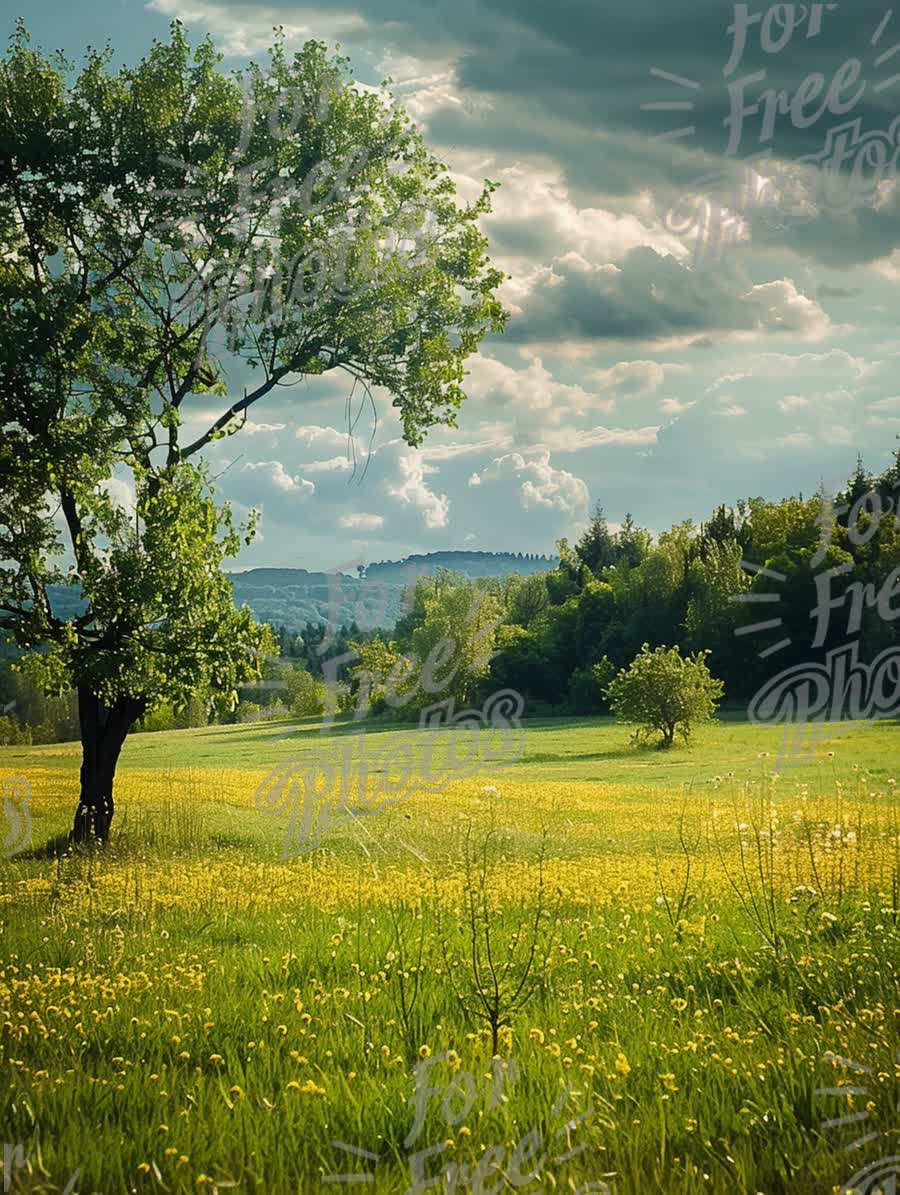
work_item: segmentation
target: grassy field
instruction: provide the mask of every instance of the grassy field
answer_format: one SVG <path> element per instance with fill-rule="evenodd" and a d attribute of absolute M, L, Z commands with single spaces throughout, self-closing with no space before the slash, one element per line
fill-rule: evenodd
<path fill-rule="evenodd" d="M 805 763 L 779 765 L 780 731 L 730 720 L 710 726 L 689 749 L 635 751 L 625 730 L 605 720 L 528 723 L 516 761 L 419 791 L 399 778 L 406 760 L 418 776 L 420 741 L 413 730 L 385 727 L 357 737 L 347 725 L 324 737 L 312 725 L 267 724 L 132 736 L 120 762 L 114 841 L 105 853 L 57 857 L 51 848 L 70 823 L 77 792 L 78 746 L 0 749 L 0 783 L 21 776 L 31 788 L 32 846 L 0 864 L 0 1050 L 0 1135 L 6 1150 L 4 1188 L 19 1192 L 215 1191 L 292 1192 L 350 1188 L 381 1192 L 738 1192 L 799 1195 L 855 1189 L 894 1191 L 872 1168 L 900 1152 L 900 1022 L 897 1009 L 900 729 L 894 724 L 824 728 Z M 292 787 L 266 783 L 273 771 L 301 779 L 316 760 L 322 776 L 351 762 L 357 784 L 340 823 L 320 817 L 318 846 L 289 831 Z"/>

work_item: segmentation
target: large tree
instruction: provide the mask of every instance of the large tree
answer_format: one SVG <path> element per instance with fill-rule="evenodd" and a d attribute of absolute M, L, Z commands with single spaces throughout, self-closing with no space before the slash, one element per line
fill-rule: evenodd
<path fill-rule="evenodd" d="M 229 693 L 259 675 L 258 661 L 272 646 L 246 610 L 236 610 L 220 565 L 254 528 L 235 529 L 227 505 L 217 504 L 203 451 L 215 440 L 241 429 L 249 409 L 283 386 L 339 369 L 369 399 L 375 386 L 390 393 L 409 445 L 418 445 L 431 425 L 452 424 L 463 397 L 464 363 L 488 331 L 501 331 L 505 317 L 495 293 L 503 277 L 489 261 L 477 219 L 489 208 L 490 181 L 476 204 L 462 205 L 447 172 L 387 93 L 354 84 L 347 62 L 313 41 L 291 57 L 278 37 L 266 65 L 227 73 L 209 40 L 193 49 L 179 23 L 138 65 L 111 72 L 108 52 L 89 51 L 79 72 L 61 57 L 36 53 L 20 25 L 0 66 L 0 503 L 0 615 L 48 693 L 72 686 L 78 694 L 84 758 L 73 837 L 106 839 L 113 812 L 113 780 L 120 749 L 134 720 L 164 701 L 184 704 L 196 688 Z M 62 581 L 81 587 L 84 611 L 64 619 L 51 603 L 50 585 Z M 217 395 L 222 411 L 198 431 L 196 421 Z M 233 378 L 255 380 L 235 399 Z"/>

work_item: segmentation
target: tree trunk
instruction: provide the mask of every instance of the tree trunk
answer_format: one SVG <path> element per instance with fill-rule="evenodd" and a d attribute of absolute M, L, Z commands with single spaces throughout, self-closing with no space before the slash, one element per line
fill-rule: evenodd
<path fill-rule="evenodd" d="M 125 697 L 108 708 L 87 686 L 78 686 L 78 703 L 83 757 L 80 778 L 80 798 L 70 839 L 75 843 L 98 842 L 103 843 L 107 841 L 114 810 L 113 786 L 116 767 L 122 746 L 132 725 L 145 711 L 145 702 Z"/>

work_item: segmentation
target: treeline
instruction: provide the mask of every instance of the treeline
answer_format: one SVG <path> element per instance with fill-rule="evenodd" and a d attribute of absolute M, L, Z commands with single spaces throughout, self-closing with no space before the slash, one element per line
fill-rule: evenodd
<path fill-rule="evenodd" d="M 490 638 L 491 660 L 478 673 L 473 698 L 478 700 L 503 687 L 518 690 L 531 714 L 594 713 L 604 710 L 603 688 L 644 646 L 678 646 L 685 652 L 708 650 L 710 671 L 725 683 L 726 701 L 742 704 L 775 675 L 796 665 L 816 664 L 837 648 L 853 644 L 861 661 L 870 662 L 897 643 L 900 612 L 900 529 L 894 512 L 900 486 L 900 453 L 882 474 L 870 475 L 861 462 L 842 491 L 770 502 L 757 497 L 715 509 L 704 523 L 680 522 L 656 538 L 628 517 L 618 532 L 611 531 L 601 508 L 574 547 L 562 539 L 558 567 L 537 575 L 473 580 L 448 575 L 418 581 L 410 610 L 391 634 L 362 654 L 394 669 L 399 655 L 422 660 L 423 627 L 441 622 L 436 607 L 455 605 L 455 615 L 444 619 L 449 637 L 464 637 L 465 610 L 490 608 L 496 626 Z M 367 678 L 378 703 L 379 685 Z"/>
<path fill-rule="evenodd" d="M 158 729 L 319 713 L 326 702 L 325 683 L 338 683 L 334 701 L 343 712 L 409 715 L 439 698 L 420 685 L 417 670 L 449 640 L 453 642 L 455 673 L 441 695 L 472 704 L 505 687 L 521 693 L 531 714 L 593 714 L 604 709 L 603 687 L 647 645 L 680 647 L 684 652 L 709 650 L 708 667 L 725 685 L 726 702 L 743 703 L 774 675 L 793 666 L 821 663 L 832 650 L 852 644 L 862 662 L 870 662 L 900 641 L 900 530 L 895 510 L 900 492 L 900 451 L 885 472 L 871 475 L 860 462 L 842 491 L 770 502 L 757 497 L 715 509 L 704 523 L 680 522 L 655 538 L 629 518 L 613 533 L 600 507 L 578 542 L 559 541 L 557 566 L 537 573 L 474 578 L 446 570 L 420 578 L 406 591 L 403 614 L 392 630 L 362 632 L 354 622 L 337 630 L 310 620 L 299 633 L 283 625 L 274 627 L 279 659 L 267 660 L 261 685 L 240 691 L 236 709 L 225 694 L 196 694 L 187 709 L 150 712 L 135 729 Z M 78 737 L 75 694 L 46 698 L 10 670 L 11 651 L 0 650 L 0 742 L 45 742 Z"/>
<path fill-rule="evenodd" d="M 195 691 L 187 705 L 177 710 L 166 704 L 146 714 L 133 728 L 133 733 L 195 728 L 213 724 L 249 723 L 293 716 L 304 717 L 321 713 L 326 701 L 324 682 L 333 675 L 341 684 L 342 696 L 346 691 L 356 645 L 374 638 L 377 632 L 363 631 L 354 623 L 334 631 L 322 623 L 308 622 L 300 633 L 281 625 L 272 628 L 278 656 L 263 662 L 261 683 L 238 690 L 238 703 L 232 707 L 229 695 Z M 0 635 L 0 745 L 35 745 L 77 740 L 80 734 L 76 693 L 70 690 L 53 697 L 45 697 L 29 679 L 12 668 L 18 654 Z M 336 659 L 341 662 L 329 669 L 328 662 Z"/>
<path fill-rule="evenodd" d="M 439 571 L 461 572 L 473 578 L 505 575 L 515 573 L 530 573 L 553 568 L 558 562 L 558 557 L 532 552 L 509 552 L 448 550 L 423 554 L 412 554 L 399 561 L 377 561 L 358 569 L 360 577 L 368 581 L 408 583 L 410 575 L 432 575 Z"/>
<path fill-rule="evenodd" d="M 705 523 L 680 522 L 655 540 L 629 518 L 619 532 L 611 533 L 601 508 L 574 547 L 561 540 L 559 567 L 543 576 L 522 579 L 511 586 L 486 687 L 509 685 L 530 699 L 531 707 L 586 713 L 603 708 L 596 676 L 611 674 L 631 662 L 644 644 L 710 651 L 709 668 L 725 683 L 726 699 L 742 703 L 775 674 L 794 666 L 820 663 L 835 648 L 854 643 L 860 660 L 868 662 L 897 643 L 900 612 L 900 529 L 895 513 L 900 485 L 900 452 L 883 474 L 871 475 L 860 460 L 846 486 L 837 494 L 819 493 L 772 502 L 753 498 L 716 509 Z"/>

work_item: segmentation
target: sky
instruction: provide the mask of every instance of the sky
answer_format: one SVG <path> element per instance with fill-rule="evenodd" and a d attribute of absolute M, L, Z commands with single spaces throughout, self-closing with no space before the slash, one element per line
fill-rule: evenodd
<path fill-rule="evenodd" d="M 500 294 L 511 316 L 505 335 L 487 338 L 471 361 L 456 429 L 434 429 L 419 451 L 406 447 L 388 394 L 376 394 L 377 422 L 364 410 L 357 430 L 369 464 L 354 468 L 348 452 L 347 402 L 351 381 L 341 373 L 304 381 L 262 399 L 242 433 L 211 448 L 219 492 L 242 511 L 261 509 L 260 533 L 237 563 L 322 569 L 451 548 L 548 552 L 562 535 L 575 540 L 598 502 L 614 527 L 629 513 L 654 532 L 750 495 L 776 498 L 838 484 L 853 470 L 858 452 L 873 471 L 891 460 L 900 430 L 898 287 L 900 283 L 900 195 L 896 180 L 900 125 L 900 14 L 871 1 L 762 7 L 708 1 L 636 0 L 614 7 L 587 0 L 348 0 L 338 5 L 216 0 L 115 0 L 89 5 L 32 0 L 25 15 L 34 42 L 76 56 L 88 45 L 111 45 L 118 61 L 134 61 L 179 18 L 195 40 L 209 32 L 232 66 L 264 58 L 275 25 L 283 25 L 290 47 L 311 37 L 341 46 L 361 83 L 376 84 L 386 77 L 468 200 L 487 177 L 501 184 L 484 224 L 494 261 L 509 276 Z M 225 408 L 206 395 L 190 412 L 200 431 Z M 11 31 L 22 0 L 1 0 L 5 27 Z"/>

